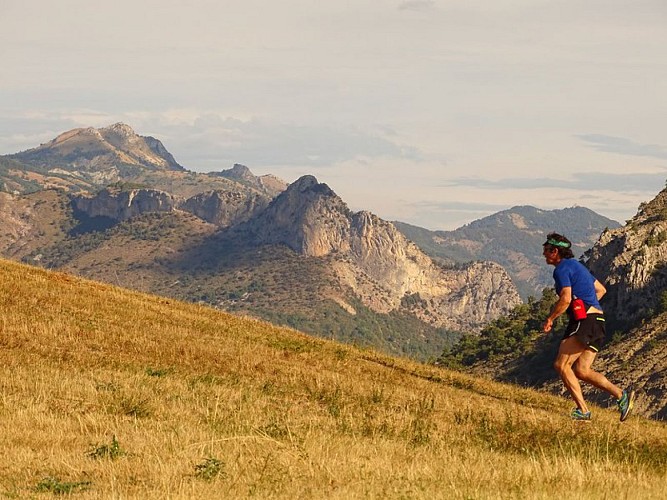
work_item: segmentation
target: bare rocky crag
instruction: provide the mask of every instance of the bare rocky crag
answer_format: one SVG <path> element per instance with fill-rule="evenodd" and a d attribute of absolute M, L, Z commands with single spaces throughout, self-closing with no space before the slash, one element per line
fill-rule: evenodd
<path fill-rule="evenodd" d="M 661 298 L 667 287 L 667 189 L 662 191 L 651 201 L 640 206 L 638 213 L 622 228 L 606 231 L 601 236 L 599 240 L 586 255 L 588 268 L 607 286 L 608 292 L 604 304 L 610 315 L 621 325 L 629 325 L 643 318 L 652 316 L 661 306 Z"/>
<path fill-rule="evenodd" d="M 256 244 L 284 244 L 300 254 L 317 257 L 331 257 L 331 263 L 340 282 L 350 287 L 366 306 L 378 312 L 390 312 L 407 303 L 412 313 L 428 324 L 458 330 L 477 330 L 485 323 L 508 311 L 521 301 L 508 275 L 499 265 L 488 262 L 475 262 L 456 268 L 445 268 L 437 265 L 411 242 L 406 239 L 392 224 L 366 211 L 352 213 L 341 199 L 325 184 L 321 184 L 312 176 L 304 176 L 291 185 L 261 213 L 246 225 Z"/>
<path fill-rule="evenodd" d="M 220 227 L 229 227 L 249 219 L 267 206 L 270 200 L 267 196 L 252 192 L 215 190 L 197 194 L 185 200 L 163 191 L 145 188 L 132 189 L 107 188 L 94 195 L 75 195 L 71 197 L 73 206 L 77 212 L 91 218 L 102 217 L 119 222 L 151 212 L 169 212 L 180 210 L 193 214 L 201 219 Z"/>
<path fill-rule="evenodd" d="M 132 189 L 128 190 L 110 189 L 105 189 L 93 196 L 72 196 L 73 207 L 78 211 L 84 213 L 89 217 L 104 217 L 118 221 L 126 220 L 150 212 L 169 212 L 174 210 L 176 203 L 173 197 L 168 193 L 150 189 Z"/>

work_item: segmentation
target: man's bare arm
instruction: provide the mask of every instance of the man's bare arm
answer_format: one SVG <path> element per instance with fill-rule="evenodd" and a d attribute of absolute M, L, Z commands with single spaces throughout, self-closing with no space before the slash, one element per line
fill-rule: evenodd
<path fill-rule="evenodd" d="M 553 307 L 550 314 L 543 324 L 543 331 L 548 332 L 552 329 L 554 321 L 561 315 L 566 312 L 569 306 L 572 299 L 572 291 L 571 287 L 563 287 L 559 295 L 559 299 Z"/>
<path fill-rule="evenodd" d="M 606 293 L 606 288 L 596 279 L 594 283 L 595 291 L 598 302 Z"/>

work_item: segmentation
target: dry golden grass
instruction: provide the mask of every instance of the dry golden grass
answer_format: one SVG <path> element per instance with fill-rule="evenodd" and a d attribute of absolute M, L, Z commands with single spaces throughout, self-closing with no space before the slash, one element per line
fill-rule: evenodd
<path fill-rule="evenodd" d="M 0 493 L 9 498 L 39 498 L 68 493 L 78 498 L 453 498 L 457 499 L 534 498 L 666 498 L 667 475 L 667 426 L 635 417 L 620 425 L 616 411 L 595 408 L 593 423 L 575 425 L 566 417 L 571 404 L 566 400 L 317 339 L 257 321 L 231 316 L 211 309 L 130 291 L 0 260 L 0 427 L 1 432 Z"/>

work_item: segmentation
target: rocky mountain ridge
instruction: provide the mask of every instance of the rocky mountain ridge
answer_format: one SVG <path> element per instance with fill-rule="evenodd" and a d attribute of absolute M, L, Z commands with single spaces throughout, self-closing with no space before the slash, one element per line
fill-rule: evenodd
<path fill-rule="evenodd" d="M 31 214 L 21 221 L 0 214 L 1 223 L 23 228 L 0 235 L 0 248 L 27 262 L 66 270 L 93 278 L 273 319 L 319 334 L 339 335 L 364 342 L 372 337 L 403 352 L 400 337 L 428 346 L 432 354 L 454 331 L 479 329 L 483 323 L 510 308 L 520 300 L 509 277 L 499 265 L 483 263 L 446 267 L 433 262 L 387 222 L 367 212 L 352 213 L 332 189 L 308 175 L 285 188 L 274 176 L 255 177 L 247 167 L 237 163 L 232 169 L 203 174 L 188 171 L 173 161 L 162 145 L 137 135 L 127 126 L 118 124 L 102 129 L 78 129 L 62 134 L 43 146 L 1 159 L 0 176 L 10 194 L 2 200 L 8 207 L 31 206 Z M 20 234 L 33 234 L 32 244 L 20 246 L 15 238 Z M 49 218 L 48 231 L 39 224 Z M 16 215 L 18 207 L 6 211 Z"/>
<path fill-rule="evenodd" d="M 436 326 L 454 329 L 477 329 L 485 322 L 508 310 L 520 300 L 511 280 L 502 267 L 492 263 L 472 263 L 455 269 L 438 266 L 414 244 L 408 240 L 390 223 L 366 211 L 352 213 L 341 199 L 325 184 L 321 184 L 312 176 L 303 176 L 273 200 L 267 208 L 246 225 L 254 244 L 282 244 L 301 254 L 312 257 L 334 256 L 332 265 L 340 282 L 350 287 L 365 305 L 376 311 L 386 313 L 399 309 L 405 297 L 413 297 L 411 311 L 424 321 Z"/>
<path fill-rule="evenodd" d="M 118 165 L 139 165 L 151 169 L 184 171 L 160 141 L 150 136 L 144 137 L 136 134 L 132 128 L 122 123 L 117 123 L 108 127 L 97 129 L 90 127 L 71 130 L 61 134 L 52 140 L 38 147 L 10 156 L 20 161 L 35 164 L 48 163 L 51 167 L 56 166 L 84 176 L 92 172 L 99 172 L 110 169 L 118 169 Z"/>
<path fill-rule="evenodd" d="M 18 195 L 48 189 L 56 189 L 90 195 L 113 184 L 127 184 L 165 191 L 176 197 L 188 198 L 205 191 L 236 192 L 264 196 L 267 201 L 286 188 L 287 184 L 274 175 L 254 176 L 244 165 L 236 165 L 230 170 L 201 174 L 189 171 L 179 164 L 159 140 L 152 137 L 138 135 L 129 125 L 119 123 L 103 128 L 79 128 L 62 133 L 49 142 L 23 152 L 0 157 L 0 190 Z"/>
<path fill-rule="evenodd" d="M 512 278 L 524 299 L 529 296 L 540 297 L 543 288 L 552 286 L 551 271 L 542 258 L 542 245 L 548 233 L 554 231 L 566 235 L 573 243 L 573 249 L 577 257 L 592 247 L 604 229 L 616 229 L 621 225 L 584 207 L 573 207 L 556 210 L 543 210 L 529 206 L 516 206 L 472 222 L 452 231 L 431 231 L 401 223 L 394 223 L 406 236 L 414 241 L 431 257 L 448 262 L 466 262 L 474 260 L 486 260 L 495 262 L 504 267 Z"/>
<path fill-rule="evenodd" d="M 667 307 L 667 296 L 664 295 L 667 290 L 667 188 L 661 191 L 653 200 L 640 206 L 637 214 L 623 227 L 606 231 L 601 235 L 599 240 L 585 256 L 587 265 L 596 277 L 606 285 L 608 291 L 604 301 L 605 308 L 620 328 L 637 323 L 643 318 L 651 317 L 657 312 Z"/>

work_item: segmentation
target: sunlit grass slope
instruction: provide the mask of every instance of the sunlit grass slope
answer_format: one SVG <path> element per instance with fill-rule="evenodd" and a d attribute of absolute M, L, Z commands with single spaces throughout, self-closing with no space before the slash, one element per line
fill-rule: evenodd
<path fill-rule="evenodd" d="M 667 494 L 667 426 L 634 417 L 622 425 L 612 410 L 594 409 L 594 423 L 574 425 L 567 417 L 570 405 L 566 400 L 313 338 L 257 321 L 235 317 L 211 309 L 138 293 L 0 260 L 0 422 L 1 430 L 0 493 L 9 498 L 41 498 L 64 492 L 79 498 L 522 498 L 665 498 Z"/>

